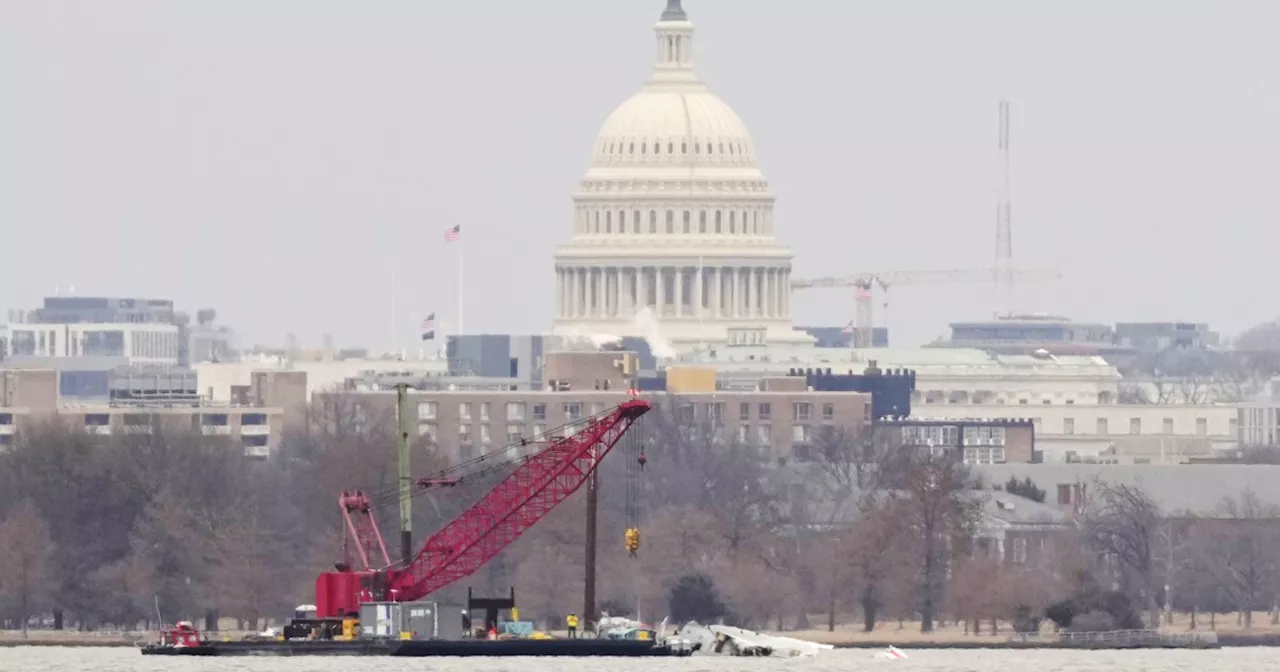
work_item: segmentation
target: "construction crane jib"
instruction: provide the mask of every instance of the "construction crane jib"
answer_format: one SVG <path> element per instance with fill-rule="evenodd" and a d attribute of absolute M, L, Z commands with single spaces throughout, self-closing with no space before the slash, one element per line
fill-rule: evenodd
<path fill-rule="evenodd" d="M 848 275 L 792 280 L 792 290 L 819 288 L 854 288 L 856 311 L 854 323 L 854 347 L 871 347 L 872 341 L 873 313 L 872 291 L 876 285 L 883 291 L 894 285 L 950 284 L 961 283 L 1000 282 L 1003 270 L 991 269 L 970 269 L 864 272 Z M 1061 278 L 1061 272 L 1055 269 L 1042 270 L 1017 270 L 1012 273 L 1013 279 L 1029 281 L 1056 280 Z"/>

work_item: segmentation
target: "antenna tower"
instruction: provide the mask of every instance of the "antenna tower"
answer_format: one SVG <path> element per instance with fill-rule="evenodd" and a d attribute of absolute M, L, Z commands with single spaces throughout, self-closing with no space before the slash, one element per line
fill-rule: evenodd
<path fill-rule="evenodd" d="M 1002 177 L 998 199 L 995 259 L 997 299 L 1002 302 L 1004 314 L 1010 317 L 1013 313 L 1013 269 L 1011 207 L 1010 130 L 1010 104 L 1002 99 L 999 104 L 999 128 L 998 147 L 1002 168 Z"/>

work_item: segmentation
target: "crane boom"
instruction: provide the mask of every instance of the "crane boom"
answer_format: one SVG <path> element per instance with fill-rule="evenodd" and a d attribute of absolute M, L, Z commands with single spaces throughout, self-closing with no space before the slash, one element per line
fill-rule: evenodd
<path fill-rule="evenodd" d="M 410 601 L 420 599 L 478 570 L 582 486 L 601 461 L 639 417 L 651 408 L 647 401 L 632 398 L 604 415 L 591 419 L 584 429 L 558 440 L 528 458 L 466 511 L 427 539 L 409 566 L 369 571 L 343 571 L 322 573 L 316 580 L 316 613 L 322 618 L 334 618 L 357 612 L 360 601 Z"/>
<path fill-rule="evenodd" d="M 885 286 L 904 284 L 937 284 L 983 282 L 995 282 L 999 277 L 998 269 L 957 269 L 949 270 L 862 272 L 844 276 L 834 276 L 809 279 L 797 279 L 792 281 L 792 287 L 797 289 L 827 287 L 855 287 L 870 288 L 873 282 Z M 1062 274 L 1056 270 L 1021 270 L 1014 273 L 1015 279 L 1032 280 L 1059 279 Z"/>
<path fill-rule="evenodd" d="M 873 326 L 871 289 L 878 284 L 883 291 L 892 285 L 911 284 L 938 284 L 992 282 L 998 284 L 1003 280 L 1054 280 L 1062 278 L 1059 270 L 1014 270 L 993 268 L 989 269 L 968 269 L 904 271 L 864 272 L 843 276 L 833 276 L 810 279 L 793 279 L 790 286 L 794 289 L 825 288 L 854 288 L 856 309 L 854 324 L 854 347 L 871 347 Z"/>

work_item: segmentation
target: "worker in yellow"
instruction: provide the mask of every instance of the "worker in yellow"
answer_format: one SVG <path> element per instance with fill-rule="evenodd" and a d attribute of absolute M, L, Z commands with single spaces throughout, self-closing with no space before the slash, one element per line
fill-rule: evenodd
<path fill-rule="evenodd" d="M 517 608 L 513 606 L 510 610 L 510 616 L 512 622 L 519 622 L 519 612 Z"/>
<path fill-rule="evenodd" d="M 632 527 L 627 529 L 624 534 L 624 546 L 631 556 L 635 556 L 640 544 L 640 534 L 637 528 Z"/>
<path fill-rule="evenodd" d="M 579 625 L 579 618 L 571 611 L 566 618 L 566 623 L 568 638 L 571 639 L 576 639 Z"/>

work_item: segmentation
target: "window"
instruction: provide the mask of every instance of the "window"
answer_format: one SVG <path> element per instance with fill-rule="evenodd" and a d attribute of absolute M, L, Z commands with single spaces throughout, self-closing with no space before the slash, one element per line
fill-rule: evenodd
<path fill-rule="evenodd" d="M 811 428 L 807 425 L 796 424 L 798 425 L 793 425 L 793 436 L 792 438 L 794 443 L 808 443 L 811 438 Z"/>
<path fill-rule="evenodd" d="M 1129 422 L 1129 434 L 1141 434 L 1141 418 L 1131 418 Z"/>
<path fill-rule="evenodd" d="M 1099 435 L 1104 436 L 1108 435 L 1108 422 L 1107 418 L 1103 418 L 1099 417 L 1096 422 L 1096 433 Z"/>
<path fill-rule="evenodd" d="M 674 234 L 674 212 L 669 210 L 666 213 L 666 234 Z"/>
<path fill-rule="evenodd" d="M 467 444 L 471 442 L 471 426 L 468 424 L 463 424 L 458 426 L 459 434 L 459 442 L 463 444 Z"/>
<path fill-rule="evenodd" d="M 811 415 L 811 404 L 808 402 L 794 402 L 793 407 L 793 419 L 798 421 L 809 420 Z"/>
<path fill-rule="evenodd" d="M 834 404 L 830 403 L 824 403 L 822 409 L 823 420 L 830 420 L 834 419 Z"/>
<path fill-rule="evenodd" d="M 266 414 L 258 413 L 246 413 L 241 416 L 241 426 L 258 426 L 267 424 L 267 418 Z"/>
<path fill-rule="evenodd" d="M 563 407 L 565 416 L 567 422 L 573 422 L 579 420 L 582 414 L 581 402 L 566 402 Z"/>
<path fill-rule="evenodd" d="M 544 421 L 547 419 L 546 412 L 546 405 L 542 403 L 538 403 L 533 405 L 533 419 L 539 421 Z"/>
<path fill-rule="evenodd" d="M 742 424 L 737 427 L 736 436 L 739 443 L 750 443 L 749 425 Z"/>
<path fill-rule="evenodd" d="M 1058 505 L 1067 505 L 1071 503 L 1071 484 L 1058 484 Z"/>
<path fill-rule="evenodd" d="M 506 437 L 507 443 L 511 444 L 518 443 L 522 438 L 522 425 L 514 424 L 508 424 L 506 428 Z"/>
<path fill-rule="evenodd" d="M 201 423 L 205 426 L 226 426 L 228 423 L 228 416 L 225 414 L 205 414 L 201 416 Z M 88 424 L 87 420 L 88 416 L 86 416 L 86 424 Z"/>
<path fill-rule="evenodd" d="M 463 421 L 470 421 L 472 417 L 472 406 L 470 402 L 464 402 L 459 404 L 459 418 Z"/>
<path fill-rule="evenodd" d="M 434 442 L 438 440 L 437 426 L 433 423 L 424 423 L 419 425 L 419 431 L 418 429 L 419 436 L 427 438 Z"/>
<path fill-rule="evenodd" d="M 246 447 L 264 447 L 268 445 L 269 435 L 248 435 L 241 437 L 242 445 Z"/>
<path fill-rule="evenodd" d="M 1068 435 L 1074 434 L 1075 427 L 1074 418 L 1063 418 L 1063 434 Z"/>
<path fill-rule="evenodd" d="M 750 402 L 740 402 L 739 416 L 739 420 L 745 421 L 750 419 Z"/>
<path fill-rule="evenodd" d="M 1027 559 L 1027 540 L 1024 538 L 1018 537 L 1013 539 L 1013 560 L 1014 564 L 1021 565 L 1026 563 Z"/>
<path fill-rule="evenodd" d="M 704 234 L 707 232 L 707 219 L 705 210 L 699 213 L 699 233 Z"/>
<path fill-rule="evenodd" d="M 480 425 L 480 443 L 488 445 L 491 441 L 490 426 L 486 424 L 484 425 Z"/>
<path fill-rule="evenodd" d="M 695 412 L 693 403 L 687 402 L 678 402 L 676 408 L 676 416 L 679 423 L 686 425 L 692 424 L 694 421 Z"/>
<path fill-rule="evenodd" d="M 126 427 L 149 427 L 151 424 L 151 416 L 147 414 L 134 413 L 124 414 L 122 419 L 123 423 Z"/>
<path fill-rule="evenodd" d="M 1162 425 L 1162 433 L 1168 435 L 1172 435 L 1174 432 L 1174 420 L 1171 418 L 1164 418 Z"/>
<path fill-rule="evenodd" d="M 13 424 L 13 415 L 10 413 L 0 413 L 0 426 L 8 426 Z"/>
<path fill-rule="evenodd" d="M 712 402 L 707 404 L 708 419 L 714 426 L 722 426 L 724 422 L 724 402 Z"/>
<path fill-rule="evenodd" d="M 768 425 L 759 425 L 757 428 L 757 444 L 764 446 L 769 446 L 772 442 L 772 438 L 771 427 Z"/>
<path fill-rule="evenodd" d="M 760 403 L 758 407 L 758 420 L 767 420 L 771 419 L 771 403 Z"/>
<path fill-rule="evenodd" d="M 1196 434 L 1202 436 L 1207 435 L 1207 418 L 1196 418 Z"/>
<path fill-rule="evenodd" d="M 437 402 L 431 401 L 427 401 L 425 402 L 419 402 L 417 405 L 419 420 L 430 420 L 436 418 L 437 410 Z"/>
<path fill-rule="evenodd" d="M 546 433 L 546 425 L 539 423 L 533 425 L 533 437 L 540 437 Z"/>
<path fill-rule="evenodd" d="M 683 234 L 691 234 L 691 213 L 687 210 L 683 212 Z"/>
<path fill-rule="evenodd" d="M 480 405 L 480 420 L 486 422 L 490 420 L 490 412 L 491 406 L 490 402 L 482 402 Z"/>
<path fill-rule="evenodd" d="M 525 404 L 522 402 L 508 402 L 506 408 L 506 418 L 509 420 L 523 420 L 525 416 Z"/>
<path fill-rule="evenodd" d="M 657 212 L 651 209 L 650 213 L 649 234 L 657 234 Z"/>

